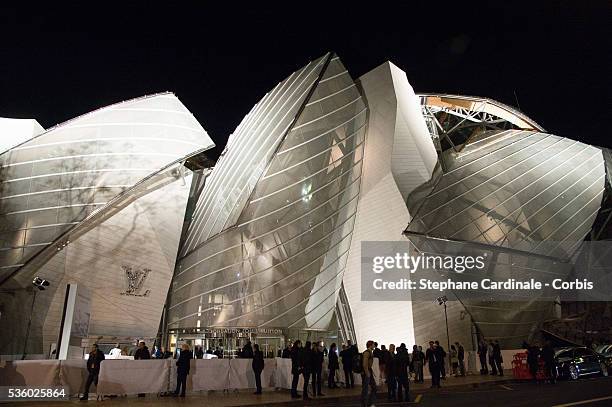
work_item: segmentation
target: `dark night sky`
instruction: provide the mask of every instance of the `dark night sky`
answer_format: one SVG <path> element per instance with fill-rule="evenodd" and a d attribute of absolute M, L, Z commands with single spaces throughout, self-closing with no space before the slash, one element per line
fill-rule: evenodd
<path fill-rule="evenodd" d="M 454 1 L 446 5 L 442 1 L 386 3 L 374 0 L 361 7 L 357 1 L 340 6 L 333 2 L 289 1 L 268 7 L 259 2 L 250 10 L 234 2 L 222 11 L 202 2 L 177 2 L 182 6 L 155 6 L 150 2 L 123 2 L 117 7 L 109 3 L 77 2 L 70 7 L 42 9 L 38 4 L 16 10 L 4 5 L 0 7 L 0 117 L 36 118 L 45 128 L 101 106 L 147 94 L 168 90 L 176 93 L 214 139 L 220 152 L 226 139 L 247 112 L 270 89 L 300 66 L 330 50 L 337 52 L 355 79 L 388 59 L 407 72 L 409 80 L 417 92 L 442 92 L 486 96 L 516 106 L 515 91 L 522 110 L 552 133 L 612 148 L 607 122 L 610 103 L 611 2 L 584 0 L 552 2 L 487 2 Z"/>

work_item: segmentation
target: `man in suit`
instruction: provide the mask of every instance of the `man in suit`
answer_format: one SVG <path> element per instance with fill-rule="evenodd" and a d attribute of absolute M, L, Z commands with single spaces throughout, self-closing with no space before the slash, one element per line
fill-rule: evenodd
<path fill-rule="evenodd" d="M 465 376 L 465 361 L 464 363 L 465 357 L 465 350 L 463 346 L 458 342 L 454 343 L 457 347 L 458 353 L 458 362 L 459 372 L 460 376 Z"/>
<path fill-rule="evenodd" d="M 293 345 L 291 351 L 290 355 L 292 364 L 292 377 L 291 398 L 299 398 L 297 391 L 298 381 L 299 383 L 299 377 L 303 370 L 303 364 L 301 344 L 301 340 L 296 340 Z"/>
<path fill-rule="evenodd" d="M 179 392 L 181 397 L 185 397 L 187 376 L 188 376 L 190 369 L 190 363 L 193 356 L 192 352 L 189 350 L 189 346 L 186 344 L 182 344 L 181 349 L 180 355 L 176 363 L 177 369 L 177 386 L 173 396 L 179 396 Z"/>
<path fill-rule="evenodd" d="M 343 349 L 340 353 L 340 359 L 341 359 L 345 377 L 345 388 L 354 388 L 354 383 L 353 366 L 352 366 L 354 354 L 353 353 L 354 350 L 351 345 L 349 340 L 347 347 L 343 345 Z"/>
<path fill-rule="evenodd" d="M 146 360 L 151 359 L 151 355 L 149 350 L 144 341 L 140 341 L 138 345 L 138 347 L 134 354 L 134 360 Z M 145 393 L 140 393 L 139 392 L 138 397 L 145 397 Z"/>
<path fill-rule="evenodd" d="M 98 344 L 93 344 L 87 360 L 87 365 L 88 375 L 83 396 L 79 399 L 84 401 L 88 400 L 89 388 L 93 382 L 97 387 L 101 362 L 105 360 L 104 353 L 98 349 Z"/>
<path fill-rule="evenodd" d="M 427 349 L 425 359 L 427 360 L 429 369 L 432 377 L 432 383 L 431 388 L 440 388 L 441 365 L 443 361 L 440 350 L 433 341 L 429 341 L 429 349 Z"/>
<path fill-rule="evenodd" d="M 138 345 L 138 348 L 134 354 L 134 360 L 142 360 L 151 359 L 151 355 L 148 348 L 145 343 L 144 341 L 140 341 Z"/>
<path fill-rule="evenodd" d="M 503 376 L 503 365 L 502 367 L 503 360 L 500 346 L 498 341 L 496 339 L 493 343 L 493 359 L 495 367 L 497 371 L 500 376 Z M 553 352 L 553 357 L 554 355 L 554 350 Z"/>
<path fill-rule="evenodd" d="M 384 367 L 388 393 L 388 397 L 389 401 L 396 401 L 397 379 L 396 372 L 397 358 L 399 355 L 399 350 L 397 356 L 395 353 L 395 345 L 390 343 L 389 349 L 385 351 L 383 355 L 384 359 Z"/>
<path fill-rule="evenodd" d="M 255 376 L 256 386 L 256 392 L 253 394 L 262 394 L 261 375 L 264 368 L 264 357 L 263 353 L 260 349 L 258 343 L 253 346 L 254 350 L 253 353 L 252 368 L 254 372 Z"/>
<path fill-rule="evenodd" d="M 480 372 L 481 375 L 485 375 L 488 374 L 487 359 L 488 346 L 484 340 L 484 339 L 479 342 L 478 349 L 478 354 L 481 367 Z"/>
<path fill-rule="evenodd" d="M 408 402 L 410 401 L 409 388 L 409 378 L 410 356 L 405 344 L 403 342 L 398 349 L 394 362 L 395 375 L 397 383 L 397 401 L 401 402 L 403 401 Z"/>
<path fill-rule="evenodd" d="M 314 353 L 312 349 L 312 344 L 310 341 L 306 341 L 302 353 L 302 363 L 303 369 L 302 373 L 304 381 L 303 388 L 303 392 L 302 396 L 303 400 L 309 400 L 310 398 L 308 395 L 308 386 L 311 375 L 313 369 L 314 361 Z"/>
<path fill-rule="evenodd" d="M 332 343 L 330 347 L 328 361 L 328 367 L 329 371 L 328 378 L 328 388 L 337 388 L 335 377 L 335 373 L 339 368 L 339 364 L 337 351 L 337 347 L 335 343 Z"/>
<path fill-rule="evenodd" d="M 324 396 L 321 391 L 322 385 L 322 371 L 324 359 L 324 353 L 319 343 L 313 343 L 312 360 L 312 365 L 311 369 L 313 394 L 315 396 Z"/>

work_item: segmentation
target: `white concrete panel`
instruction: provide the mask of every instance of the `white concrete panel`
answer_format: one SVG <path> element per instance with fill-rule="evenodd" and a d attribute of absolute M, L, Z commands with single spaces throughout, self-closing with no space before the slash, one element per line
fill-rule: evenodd
<path fill-rule="evenodd" d="M 395 92 L 390 69 L 390 64 L 386 63 L 360 78 L 359 81 L 369 106 L 370 114 L 364 153 L 364 163 L 359 204 L 352 242 L 344 278 L 344 285 L 348 298 L 359 347 L 363 346 L 367 340 L 372 339 L 384 344 L 395 343 L 414 344 L 414 334 L 411 302 L 371 302 L 361 301 L 361 241 L 392 241 L 403 240 L 402 230 L 410 220 L 409 213 L 392 172 L 391 157 L 395 148 L 398 113 L 398 100 Z"/>
<path fill-rule="evenodd" d="M 387 68 L 392 78 L 392 85 L 394 89 L 397 101 L 397 109 L 395 125 L 395 135 L 392 159 L 392 171 L 405 202 L 410 193 L 416 188 L 430 179 L 432 175 L 437 162 L 437 154 L 426 124 L 421 112 L 420 99 L 416 96 L 412 87 L 409 83 L 405 73 L 392 63 L 389 62 L 376 69 L 384 69 L 386 75 Z"/>
<path fill-rule="evenodd" d="M 384 344 L 403 342 L 410 346 L 416 343 L 423 345 L 428 339 L 437 339 L 444 343 L 446 338 L 443 310 L 429 303 L 395 302 L 371 302 L 361 301 L 361 241 L 403 241 L 402 231 L 412 218 L 405 204 L 408 196 L 418 187 L 430 180 L 437 163 L 437 154 L 421 111 L 420 102 L 408 81 L 404 72 L 388 61 L 361 77 L 359 82 L 370 109 L 370 115 L 365 148 L 361 190 L 356 223 L 344 281 L 358 342 L 361 347 L 369 338 Z M 470 325 L 461 312 L 462 307 L 459 303 L 449 306 L 451 340 L 469 341 Z"/>
<path fill-rule="evenodd" d="M 164 303 L 173 272 L 192 175 L 188 175 L 184 181 L 180 179 L 158 190 L 146 195 L 70 244 L 42 268 L 39 273 L 52 281 L 57 289 L 54 293 L 44 325 L 44 349 L 57 339 L 66 284 L 75 283 L 86 286 L 90 290 L 92 299 L 91 306 L 90 336 L 97 335 L 127 337 L 154 337 L 158 329 Z M 127 284 L 123 265 L 131 266 L 135 269 L 151 269 L 141 288 L 126 296 Z"/>
<path fill-rule="evenodd" d="M 0 199 L 1 230 L 0 235 L 0 278 L 2 282 L 57 238 L 122 192 L 130 188 L 143 179 L 179 159 L 213 147 L 213 142 L 199 123 L 174 94 L 162 93 L 119 103 L 96 110 L 58 125 L 5 152 L 0 155 L 0 185 L 2 192 Z"/>

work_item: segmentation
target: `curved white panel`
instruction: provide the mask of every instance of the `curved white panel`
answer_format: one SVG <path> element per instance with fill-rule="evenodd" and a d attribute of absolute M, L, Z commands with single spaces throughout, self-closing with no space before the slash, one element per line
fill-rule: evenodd
<path fill-rule="evenodd" d="M 60 235 L 71 228 L 120 193 L 130 188 L 142 179 L 184 156 L 213 147 L 214 143 L 194 117 L 173 94 L 166 93 L 140 98 L 102 108 L 59 125 L 0 155 L 0 281 L 21 266 Z"/>

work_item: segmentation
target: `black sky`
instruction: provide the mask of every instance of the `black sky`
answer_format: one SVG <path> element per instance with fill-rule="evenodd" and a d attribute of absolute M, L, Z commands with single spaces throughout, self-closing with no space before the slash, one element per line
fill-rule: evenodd
<path fill-rule="evenodd" d="M 36 118 L 45 128 L 107 104 L 165 90 L 174 91 L 218 144 L 216 155 L 240 120 L 266 92 L 300 66 L 328 51 L 336 51 L 355 79 L 388 59 L 407 72 L 409 80 L 417 92 L 441 92 L 487 96 L 516 107 L 515 92 L 521 109 L 552 133 L 612 148 L 607 123 L 610 104 L 611 1 L 512 2 L 508 1 L 472 2 L 468 1 L 386 2 L 371 0 L 366 3 L 351 2 L 343 5 L 331 2 L 291 1 L 275 4 L 260 2 L 227 2 L 223 10 L 209 2 L 168 2 L 157 5 L 151 2 L 81 2 L 60 7 L 36 4 L 14 8 L 0 5 L 0 117 Z"/>

